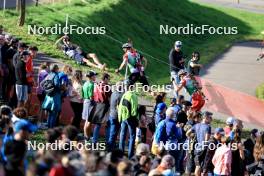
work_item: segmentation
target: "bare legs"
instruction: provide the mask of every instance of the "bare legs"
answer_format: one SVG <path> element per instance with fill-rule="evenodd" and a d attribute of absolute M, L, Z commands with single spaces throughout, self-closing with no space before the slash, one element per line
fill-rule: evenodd
<path fill-rule="evenodd" d="M 102 70 L 108 70 L 106 67 L 106 66 L 105 62 L 104 64 L 101 63 L 96 55 L 97 54 L 92 53 L 88 53 L 87 56 L 87 58 L 92 58 L 94 63 L 90 62 L 89 59 L 83 59 L 84 62 L 89 66 L 101 69 Z"/>
<path fill-rule="evenodd" d="M 92 126 L 91 122 L 88 122 L 88 120 L 86 120 L 84 126 L 84 136 L 87 138 L 91 137 L 90 136 Z"/>

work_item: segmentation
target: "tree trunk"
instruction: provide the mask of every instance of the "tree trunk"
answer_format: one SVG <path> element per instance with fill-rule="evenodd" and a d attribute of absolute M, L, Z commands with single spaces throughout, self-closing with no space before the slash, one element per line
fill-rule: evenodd
<path fill-rule="evenodd" d="M 35 6 L 38 6 L 39 2 L 39 0 L 36 0 L 36 2 Z"/>
<path fill-rule="evenodd" d="M 23 26 L 25 22 L 25 17 L 26 13 L 25 15 L 26 11 L 26 0 L 20 0 L 20 14 L 18 24 L 19 26 Z"/>
<path fill-rule="evenodd" d="M 21 0 L 16 0 L 16 10 L 19 11 L 20 11 L 21 4 Z"/>

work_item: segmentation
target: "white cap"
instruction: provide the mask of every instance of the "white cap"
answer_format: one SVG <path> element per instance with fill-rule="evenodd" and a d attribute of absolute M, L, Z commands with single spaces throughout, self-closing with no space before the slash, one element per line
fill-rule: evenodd
<path fill-rule="evenodd" d="M 175 47 L 178 46 L 182 46 L 182 42 L 180 41 L 176 41 L 175 43 Z"/>
<path fill-rule="evenodd" d="M 228 119 L 227 117 L 226 123 L 227 125 L 231 125 L 234 124 L 235 120 L 235 118 L 233 117 L 229 117 Z"/>

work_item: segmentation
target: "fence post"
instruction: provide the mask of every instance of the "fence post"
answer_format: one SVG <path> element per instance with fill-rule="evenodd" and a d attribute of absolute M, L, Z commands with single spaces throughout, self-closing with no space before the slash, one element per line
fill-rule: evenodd
<path fill-rule="evenodd" d="M 6 0 L 3 0 L 3 17 L 5 15 L 6 5 Z"/>
<path fill-rule="evenodd" d="M 64 34 L 68 34 L 68 24 L 69 18 L 69 14 L 66 14 L 65 25 L 66 29 L 66 33 Z"/>

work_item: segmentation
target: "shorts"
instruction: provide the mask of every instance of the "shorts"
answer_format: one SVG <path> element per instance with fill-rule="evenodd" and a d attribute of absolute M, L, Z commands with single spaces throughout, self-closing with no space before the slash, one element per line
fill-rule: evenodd
<path fill-rule="evenodd" d="M 95 103 L 89 99 L 85 99 L 83 104 L 82 119 L 85 120 L 91 119 L 91 118 L 93 115 L 95 107 Z"/>
<path fill-rule="evenodd" d="M 76 62 L 81 63 L 83 62 L 83 59 L 85 57 L 77 53 L 76 55 L 75 53 L 74 59 Z"/>
<path fill-rule="evenodd" d="M 20 85 L 16 84 L 16 93 L 18 101 L 23 101 L 23 102 L 27 101 L 28 97 L 28 86 L 26 85 Z"/>
<path fill-rule="evenodd" d="M 196 166 L 198 166 L 202 167 L 203 166 L 204 158 L 205 160 L 206 150 L 202 150 L 204 151 L 199 152 L 199 154 L 195 154 L 194 161 Z"/>
<path fill-rule="evenodd" d="M 189 174 L 194 172 L 195 171 L 195 167 L 194 156 L 192 153 L 188 153 L 187 155 L 186 168 L 186 173 L 188 173 Z"/>
<path fill-rule="evenodd" d="M 103 103 L 101 103 L 97 102 L 96 105 L 93 106 L 94 111 L 93 111 L 92 115 L 89 116 L 88 121 L 93 123 L 94 124 L 99 124 L 103 123 L 105 115 L 108 111 L 109 107 L 109 104 Z"/>

